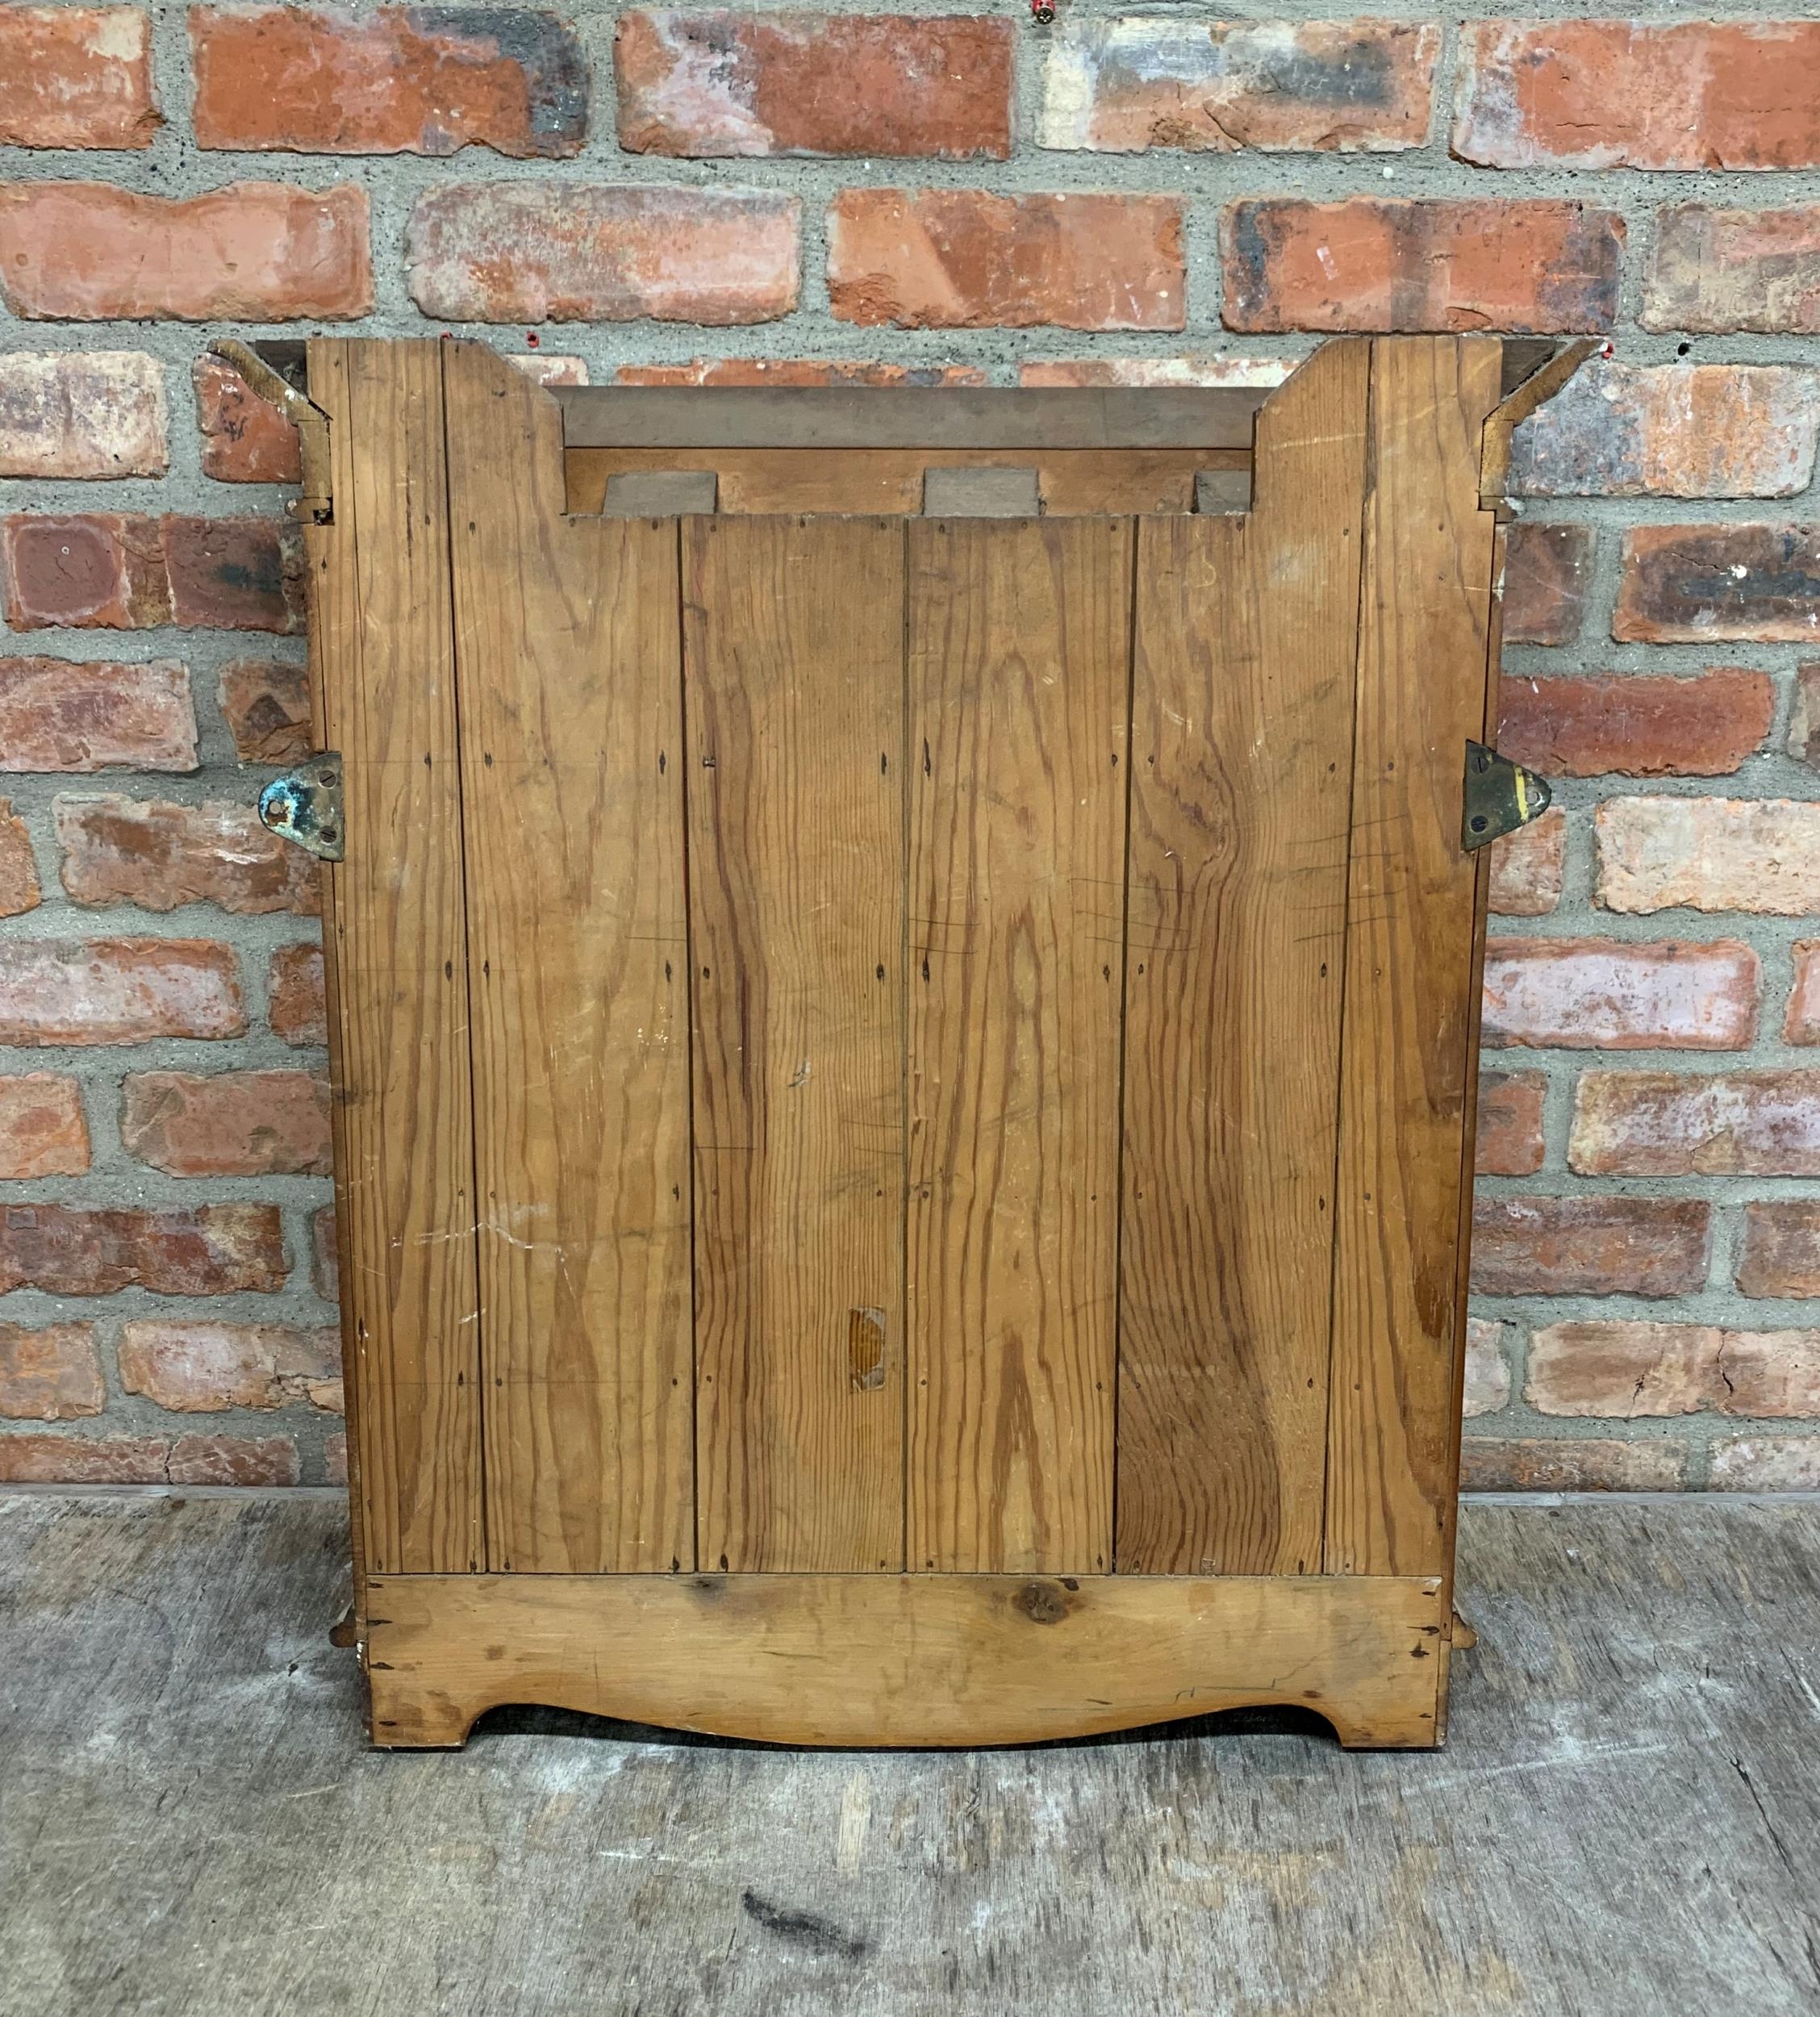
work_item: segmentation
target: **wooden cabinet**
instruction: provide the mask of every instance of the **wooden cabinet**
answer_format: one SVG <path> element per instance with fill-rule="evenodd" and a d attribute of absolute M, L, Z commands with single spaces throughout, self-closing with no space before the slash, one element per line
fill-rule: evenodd
<path fill-rule="evenodd" d="M 525 1700 L 762 1739 L 948 1745 L 1059 1736 L 1263 1702 L 1311 1706 L 1350 1744 L 1431 1745 L 1444 1721 L 1485 858 L 1462 832 L 1466 749 L 1495 729 L 1500 460 L 1510 420 L 1566 367 L 1524 386 L 1495 339 L 1331 342 L 1275 393 L 547 391 L 479 345 L 325 340 L 308 345 L 312 667 L 319 737 L 340 792 L 325 887 L 359 1624 L 378 1744 L 457 1744 L 487 1706 Z"/>

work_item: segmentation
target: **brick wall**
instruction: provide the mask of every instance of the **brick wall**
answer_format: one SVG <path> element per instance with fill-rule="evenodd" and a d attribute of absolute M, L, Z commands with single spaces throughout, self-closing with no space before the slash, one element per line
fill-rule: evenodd
<path fill-rule="evenodd" d="M 1071 384 L 1276 377 L 1324 331 L 1609 332 L 1617 349 L 1518 436 L 1504 746 L 1557 779 L 1559 811 L 1501 850 L 1491 958 L 1467 1478 L 1476 1486 L 1820 1486 L 1820 524 L 1810 495 L 1820 416 L 1820 22 L 1501 21 L 1396 14 L 1230 23 L 1183 4 L 1143 15 L 1075 0 L 1043 31 L 1016 1 L 966 17 L 912 3 L 886 12 L 436 9 L 0 6 L 0 549 L 6 632 L 0 645 L 0 1479 L 322 1482 L 340 1468 L 319 962 L 311 876 L 251 818 L 258 785 L 306 745 L 296 553 L 280 513 L 296 445 L 203 349 L 211 335 L 471 329 L 541 371 L 599 382 L 917 378 Z"/>

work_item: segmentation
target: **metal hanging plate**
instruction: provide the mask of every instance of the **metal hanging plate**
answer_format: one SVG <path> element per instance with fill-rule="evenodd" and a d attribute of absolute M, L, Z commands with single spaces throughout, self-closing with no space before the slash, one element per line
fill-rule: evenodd
<path fill-rule="evenodd" d="M 1551 803 L 1551 787 L 1541 776 L 1499 755 L 1494 749 L 1471 740 L 1466 743 L 1462 837 L 1463 850 L 1471 852 L 1539 817 Z"/>
<path fill-rule="evenodd" d="M 343 765 L 338 753 L 328 752 L 275 779 L 260 793 L 258 815 L 265 828 L 322 859 L 340 862 L 344 857 L 344 831 L 343 818 Z"/>

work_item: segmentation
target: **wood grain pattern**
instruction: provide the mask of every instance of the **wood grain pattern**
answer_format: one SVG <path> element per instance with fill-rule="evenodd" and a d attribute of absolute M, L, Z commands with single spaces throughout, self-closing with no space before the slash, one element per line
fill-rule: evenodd
<path fill-rule="evenodd" d="M 1347 861 L 1369 343 L 1330 344 L 1271 399 L 1259 422 L 1259 494 L 1249 516 L 1151 520 L 1140 525 L 1135 646 L 1119 1367 L 1117 1560 L 1120 1570 L 1158 1574 L 1299 1574 L 1318 1569 L 1321 1557 L 1332 1272 L 1336 1084 L 1345 958 Z"/>
<path fill-rule="evenodd" d="M 908 1343 L 911 1368 L 908 1561 L 914 1569 L 1089 1573 L 1111 1567 L 1120 1016 L 1133 526 L 1121 520 L 923 521 L 909 526 L 910 896 Z"/>
<path fill-rule="evenodd" d="M 683 524 L 695 1190 L 698 1535 L 700 1561 L 739 1571 L 895 1570 L 903 1568 L 903 1349 L 904 862 L 903 528 L 884 520 L 695 519 Z"/>
<path fill-rule="evenodd" d="M 564 518 L 559 412 L 545 392 L 478 345 L 445 345 L 470 932 L 485 1370 L 489 1562 L 496 1571 L 666 1571 L 693 1565 L 688 1067 L 678 537 L 675 523 Z"/>
<path fill-rule="evenodd" d="M 1343 1037 L 1325 1564 L 1330 1574 L 1437 1574 L 1445 1568 L 1458 1430 L 1454 1419 L 1459 1225 L 1471 1048 L 1476 863 L 1459 846 L 1463 745 L 1483 725 L 1495 520 L 1480 508 L 1477 476 L 1484 420 L 1498 400 L 1501 348 L 1494 338 L 1431 338 L 1375 342 L 1371 361 L 1371 482 L 1367 502 Z"/>
<path fill-rule="evenodd" d="M 367 1658 L 376 1745 L 458 1746 L 475 1716 L 496 1703 L 526 1702 L 774 1743 L 897 1748 L 1021 1743 L 1151 1724 L 1248 1704 L 1294 1703 L 1327 1718 L 1346 1746 L 1426 1748 L 1434 1743 L 1436 1649 L 1444 1631 L 1438 1579 L 958 1576 L 715 1576 L 376 1579 Z"/>
<path fill-rule="evenodd" d="M 482 1565 L 478 1338 L 461 848 L 440 361 L 436 344 L 313 340 L 309 359 L 315 402 L 330 415 L 335 523 L 311 528 L 314 708 L 320 746 L 339 750 L 344 762 L 345 861 L 329 871 L 324 929 L 329 988 L 344 1347 L 349 1380 L 351 1472 L 358 1493 L 362 1566 L 374 1572 L 461 1572 Z"/>

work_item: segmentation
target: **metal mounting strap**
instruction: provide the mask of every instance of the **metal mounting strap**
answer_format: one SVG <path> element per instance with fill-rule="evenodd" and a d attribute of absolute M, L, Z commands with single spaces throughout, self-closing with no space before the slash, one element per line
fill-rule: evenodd
<path fill-rule="evenodd" d="M 1551 804 L 1551 788 L 1541 776 L 1504 758 L 1490 746 L 1470 740 L 1467 741 L 1463 800 L 1462 846 L 1469 853 L 1537 819 Z"/>
<path fill-rule="evenodd" d="M 339 754 L 328 751 L 273 780 L 261 791 L 257 811 L 261 823 L 269 830 L 322 859 L 338 862 L 344 858 L 344 829 L 343 814 L 343 765 Z"/>

